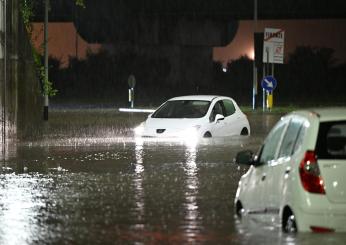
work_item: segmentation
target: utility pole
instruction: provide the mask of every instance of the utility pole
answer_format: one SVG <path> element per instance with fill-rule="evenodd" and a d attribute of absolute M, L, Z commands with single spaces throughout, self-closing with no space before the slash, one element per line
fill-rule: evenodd
<path fill-rule="evenodd" d="M 4 35 L 3 40 L 3 44 L 0 44 L 1 45 L 3 45 L 3 57 L 0 57 L 4 59 L 3 67 L 4 71 L 3 72 L 3 84 L 2 88 L 3 92 L 2 97 L 3 95 L 2 102 L 2 150 L 3 158 L 5 159 L 6 152 L 6 148 L 7 126 L 6 122 L 7 122 L 6 108 L 7 92 L 7 39 L 7 0 L 1 0 L 1 5 L 2 9 L 1 10 L 2 14 L 1 19 L 2 17 L 1 24 L 2 24 L 1 28 L 3 31 Z"/>
<path fill-rule="evenodd" d="M 257 72 L 256 61 L 256 57 L 254 57 L 253 64 L 253 90 L 252 107 L 254 111 L 256 108 L 256 104 L 257 86 Z M 253 35 L 254 41 L 253 40 L 254 45 L 254 49 L 255 47 L 255 34 L 257 30 L 257 0 L 254 0 L 254 33 Z"/>
<path fill-rule="evenodd" d="M 47 88 L 48 76 L 48 18 L 49 4 L 49 0 L 45 0 L 45 9 L 44 28 L 44 73 L 44 79 L 43 83 L 44 83 L 43 87 L 44 93 L 44 112 L 43 116 L 45 121 L 48 121 L 48 116 L 49 100 Z"/>
<path fill-rule="evenodd" d="M 79 57 L 78 52 L 78 47 L 79 49 L 78 45 L 79 47 L 78 42 L 78 37 L 77 26 L 76 26 L 75 41 L 75 54 L 77 61 L 78 59 L 78 55 Z M 78 24 L 78 15 L 77 8 L 75 8 L 74 15 L 75 13 L 75 18 L 77 21 Z"/>

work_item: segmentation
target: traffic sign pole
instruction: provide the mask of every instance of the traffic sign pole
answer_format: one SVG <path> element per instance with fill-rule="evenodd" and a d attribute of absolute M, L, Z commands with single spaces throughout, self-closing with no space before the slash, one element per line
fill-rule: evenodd
<path fill-rule="evenodd" d="M 128 84 L 130 88 L 129 89 L 129 100 L 131 108 L 135 107 L 134 106 L 134 89 L 136 82 L 135 76 L 131 74 L 128 79 Z"/>
<path fill-rule="evenodd" d="M 265 92 L 264 99 L 266 102 L 267 103 L 263 103 L 265 107 L 264 109 L 263 107 L 264 112 L 267 108 L 268 110 L 268 92 Z M 269 63 L 269 55 L 270 55 L 269 51 L 269 47 L 266 47 L 267 61 L 265 65 L 266 69 L 268 69 Z M 269 71 L 265 73 L 267 74 L 265 75 L 269 75 Z"/>
<path fill-rule="evenodd" d="M 273 107 L 273 92 L 275 91 L 271 91 L 270 99 L 269 104 L 269 110 L 271 111 Z M 272 63 L 272 70 L 271 74 L 274 78 L 274 71 L 275 63 Z"/>
<path fill-rule="evenodd" d="M 266 91 L 267 96 L 266 103 L 264 103 L 264 99 L 263 100 L 263 104 L 266 104 L 267 109 L 270 110 L 272 109 L 273 105 L 273 91 L 276 87 L 277 86 L 277 82 L 275 78 L 273 76 L 269 75 L 270 76 L 265 76 L 262 80 L 261 85 L 264 91 L 265 91 Z M 265 96 L 265 92 L 264 92 L 263 97 L 264 98 Z"/>
<path fill-rule="evenodd" d="M 267 101 L 267 106 L 269 111 L 271 111 L 273 106 L 273 92 L 268 92 Z"/>
<path fill-rule="evenodd" d="M 280 29 L 272 28 L 265 28 L 264 35 L 263 49 L 266 51 L 263 54 L 263 61 L 265 64 L 265 68 L 263 68 L 263 75 L 264 77 L 262 81 L 262 86 L 265 91 L 268 91 L 263 93 L 263 110 L 265 110 L 265 93 L 267 96 L 266 101 L 266 105 L 267 109 L 271 110 L 273 106 L 273 91 L 276 85 L 276 79 L 275 82 L 275 86 L 271 87 L 267 85 L 274 85 L 273 82 L 268 75 L 271 74 L 271 77 L 274 78 L 274 69 L 275 63 L 284 64 L 284 38 L 285 34 L 284 30 Z M 271 67 L 270 65 L 271 62 Z"/>
<path fill-rule="evenodd" d="M 257 85 L 258 83 L 258 72 L 256 64 L 256 53 L 253 62 L 253 81 L 252 98 L 252 109 L 255 110 L 256 108 L 256 97 L 258 93 Z M 258 20 L 257 11 L 257 1 L 259 0 L 254 0 L 254 34 L 256 33 L 257 29 L 257 18 Z M 255 34 L 254 36 L 254 48 L 255 46 Z"/>
<path fill-rule="evenodd" d="M 265 111 L 265 95 L 266 93 L 264 88 L 262 86 L 262 110 Z M 267 64 L 263 63 L 263 77 L 267 76 L 266 75 L 266 65 Z"/>

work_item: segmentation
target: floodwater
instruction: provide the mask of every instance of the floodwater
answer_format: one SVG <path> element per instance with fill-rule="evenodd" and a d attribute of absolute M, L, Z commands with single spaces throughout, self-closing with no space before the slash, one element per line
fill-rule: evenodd
<path fill-rule="evenodd" d="M 51 122 L 44 137 L 34 141 L 11 143 L 7 146 L 5 159 L 0 164 L 0 244 L 168 244 L 343 244 L 346 239 L 344 234 L 308 234 L 286 235 L 276 228 L 250 221 L 240 221 L 234 216 L 233 201 L 240 176 L 246 172 L 247 168 L 236 166 L 233 162 L 236 152 L 243 149 L 257 150 L 264 137 L 281 115 L 258 114 L 249 115 L 253 135 L 249 137 L 232 137 L 206 140 L 197 144 L 191 144 L 182 142 L 144 141 L 135 139 L 128 129 L 134 125 L 133 121 L 143 120 L 140 116 L 132 115 L 128 124 L 124 123 L 116 129 L 99 126 L 98 120 L 91 126 L 83 126 L 78 130 L 64 119 L 59 125 Z M 83 112 L 77 112 L 79 118 L 83 121 Z M 53 131 L 60 126 L 64 131 Z M 116 114 L 113 119 L 119 121 Z"/>

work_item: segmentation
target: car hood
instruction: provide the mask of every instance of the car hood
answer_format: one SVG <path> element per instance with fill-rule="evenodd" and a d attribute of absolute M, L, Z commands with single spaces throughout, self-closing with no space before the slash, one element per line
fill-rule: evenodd
<path fill-rule="evenodd" d="M 181 119 L 176 119 L 156 118 L 149 118 L 145 121 L 144 132 L 144 136 L 163 137 L 174 137 L 178 136 L 178 133 L 184 130 L 188 130 L 199 125 L 200 126 L 202 126 L 203 121 L 204 122 L 203 118 Z M 158 133 L 158 130 L 161 130 L 161 132 Z"/>

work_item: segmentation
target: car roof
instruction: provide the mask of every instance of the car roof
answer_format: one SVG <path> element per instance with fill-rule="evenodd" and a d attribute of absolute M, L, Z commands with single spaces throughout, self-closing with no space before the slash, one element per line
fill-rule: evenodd
<path fill-rule="evenodd" d="M 325 121 L 342 120 L 346 120 L 346 107 L 330 107 L 328 108 L 319 108 L 314 110 L 314 112 L 318 114 L 320 119 L 320 121 Z"/>
<path fill-rule="evenodd" d="M 335 121 L 346 120 L 346 107 L 322 107 L 320 108 L 314 108 L 306 110 L 302 110 L 293 112 L 293 114 L 298 114 L 307 117 L 311 118 L 311 116 L 318 118 L 318 120 L 322 122 L 331 121 Z"/>
<path fill-rule="evenodd" d="M 211 101 L 217 98 L 228 99 L 232 99 L 229 97 L 214 95 L 188 95 L 186 96 L 182 96 L 176 97 L 169 99 L 169 101 L 174 100 L 196 100 Z"/>

